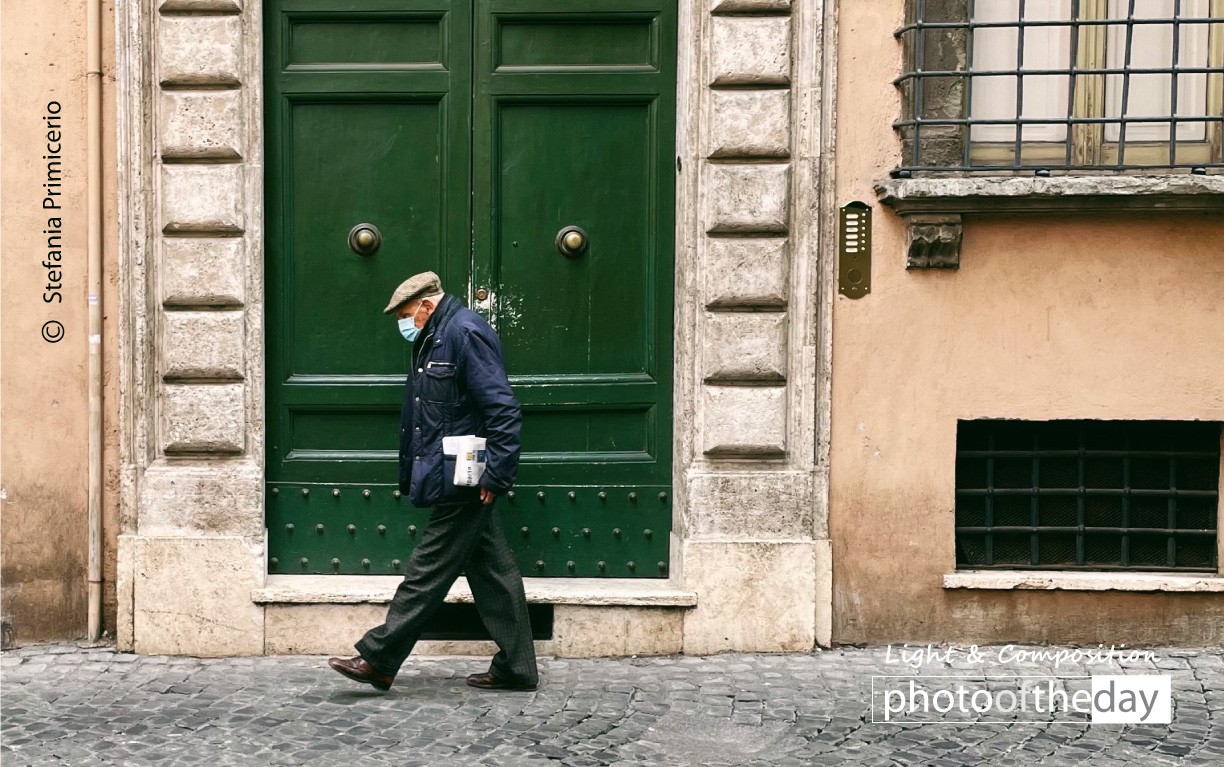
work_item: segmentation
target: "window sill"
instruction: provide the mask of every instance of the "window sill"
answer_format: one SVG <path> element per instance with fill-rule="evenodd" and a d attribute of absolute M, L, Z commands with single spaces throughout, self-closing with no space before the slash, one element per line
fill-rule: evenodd
<path fill-rule="evenodd" d="M 1048 177 L 1009 177 L 957 176 L 892 179 L 876 182 L 875 189 L 880 202 L 905 218 L 907 226 L 906 269 L 959 269 L 962 234 L 962 214 L 1135 212 L 1140 211 L 1224 211 L 1224 175 L 1088 175 Z"/>
<path fill-rule="evenodd" d="M 881 202 L 903 216 L 918 214 L 1094 212 L 1148 210 L 1224 210 L 1224 175 L 1163 174 L 1159 175 L 1097 175 L 1038 177 L 1002 177 L 960 176 L 892 179 L 876 182 L 875 190 Z"/>
<path fill-rule="evenodd" d="M 698 602 L 696 593 L 683 590 L 666 580 L 523 578 L 528 602 L 535 603 L 599 606 L 692 607 Z M 288 575 L 269 575 L 264 586 L 252 592 L 252 601 L 259 604 L 316 604 L 389 603 L 403 576 Z M 473 597 L 465 578 L 460 577 L 444 599 L 448 603 L 472 603 Z"/>
<path fill-rule="evenodd" d="M 1168 573 L 1088 572 L 1009 570 L 969 570 L 948 573 L 943 576 L 943 588 L 948 589 L 1023 590 L 1110 591 L 1208 593 L 1224 593 L 1224 577 L 1207 573 Z"/>

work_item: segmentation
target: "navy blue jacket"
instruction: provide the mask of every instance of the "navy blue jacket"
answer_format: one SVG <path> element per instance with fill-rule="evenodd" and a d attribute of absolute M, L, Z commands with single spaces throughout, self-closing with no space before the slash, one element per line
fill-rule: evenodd
<path fill-rule="evenodd" d="M 501 343 L 494 330 L 482 317 L 463 306 L 459 299 L 448 294 L 441 300 L 413 346 L 412 366 L 407 379 L 401 419 L 399 488 L 417 508 L 478 501 L 479 488 L 454 485 L 455 457 L 442 455 L 443 436 L 479 435 L 486 438 L 486 468 L 479 485 L 499 495 L 509 490 L 515 482 L 520 452 L 521 408 L 511 389 L 504 366 Z"/>

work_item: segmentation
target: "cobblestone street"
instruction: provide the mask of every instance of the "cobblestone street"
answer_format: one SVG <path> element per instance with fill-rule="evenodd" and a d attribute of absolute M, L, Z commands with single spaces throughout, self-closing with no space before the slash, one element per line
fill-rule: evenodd
<path fill-rule="evenodd" d="M 35 646 L 2 653 L 2 761 L 4 765 L 399 765 L 795 765 L 1076 765 L 1224 765 L 1224 653 L 1218 648 L 1155 648 L 1153 661 L 1099 663 L 999 662 L 997 647 L 985 648 L 986 662 L 944 659 L 922 664 L 920 674 L 978 678 L 999 674 L 1070 677 L 1094 674 L 1166 674 L 1172 678 L 1173 724 L 966 723 L 872 723 L 883 716 L 879 697 L 872 708 L 872 675 L 913 675 L 911 667 L 887 661 L 885 648 L 843 648 L 806 655 L 735 655 L 607 660 L 542 660 L 542 687 L 531 693 L 484 692 L 463 685 L 465 674 L 487 670 L 484 661 L 468 658 L 409 659 L 389 694 L 351 682 L 328 669 L 320 657 L 270 657 L 213 660 L 137 656 L 103 648 Z"/>

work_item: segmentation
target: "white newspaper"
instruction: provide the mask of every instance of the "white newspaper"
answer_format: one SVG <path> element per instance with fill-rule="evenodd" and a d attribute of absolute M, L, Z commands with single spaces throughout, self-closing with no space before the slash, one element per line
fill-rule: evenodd
<path fill-rule="evenodd" d="M 486 467 L 486 438 L 470 435 L 443 437 L 443 454 L 456 456 L 456 467 L 453 484 L 457 486 L 477 486 Z"/>

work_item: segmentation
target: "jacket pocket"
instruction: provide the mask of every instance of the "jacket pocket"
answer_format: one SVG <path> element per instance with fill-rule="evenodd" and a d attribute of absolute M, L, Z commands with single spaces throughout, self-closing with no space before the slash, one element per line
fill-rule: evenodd
<path fill-rule="evenodd" d="M 454 363 L 430 361 L 417 379 L 415 385 L 422 400 L 435 403 L 446 404 L 451 404 L 455 402 L 458 396 L 457 385 L 457 371 Z"/>

